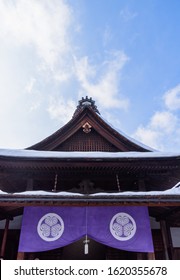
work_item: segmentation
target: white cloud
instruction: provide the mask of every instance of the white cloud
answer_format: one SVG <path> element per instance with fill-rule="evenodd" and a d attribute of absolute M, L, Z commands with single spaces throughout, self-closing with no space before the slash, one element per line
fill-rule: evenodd
<path fill-rule="evenodd" d="M 180 108 L 180 85 L 177 86 L 169 90 L 163 94 L 163 98 L 164 104 L 163 104 L 166 109 L 163 111 L 158 111 L 153 114 L 148 124 L 145 126 L 140 125 L 134 134 L 134 138 L 135 137 L 142 142 L 154 148 L 161 150 L 171 150 L 175 151 L 180 150 L 179 135 L 180 137 L 180 120 L 176 111 Z"/>
<path fill-rule="evenodd" d="M 163 111 L 158 111 L 154 113 L 149 121 L 146 126 L 140 125 L 132 136 L 138 139 L 138 140 L 151 147 L 159 150 L 174 151 L 180 150 L 180 144 L 179 140 L 180 134 L 180 120 L 178 116 L 174 110 L 177 110 L 179 107 L 180 96 L 178 96 L 180 92 L 180 87 L 179 85 L 173 88 L 166 92 L 163 96 L 164 106 L 167 108 Z"/>
<path fill-rule="evenodd" d="M 60 56 L 68 52 L 70 48 L 70 44 L 68 34 L 68 29 L 72 21 L 71 9 L 61 0 L 56 0 L 52 1 L 48 0 L 41 1 L 33 0 L 29 1 L 23 0 L 8 1 L 2 0 L 0 3 L 0 13 L 1 23 L 0 36 L 4 39 L 9 40 L 11 44 L 18 46 L 21 45 L 25 45 L 34 47 L 38 55 L 42 60 L 44 67 L 50 67 L 52 70 L 58 59 L 60 61 Z"/>
<path fill-rule="evenodd" d="M 62 125 L 64 124 L 72 118 L 73 113 L 75 110 L 76 104 L 70 99 L 64 100 L 66 99 L 60 98 L 51 97 L 50 100 L 50 104 L 48 108 L 48 111 L 52 119 L 58 120 L 60 122 L 58 123 Z"/>
<path fill-rule="evenodd" d="M 178 124 L 178 119 L 175 115 L 170 112 L 166 111 L 161 111 L 163 112 L 156 112 L 152 117 L 150 121 L 149 127 L 150 127 L 154 130 L 158 131 L 162 131 L 164 135 L 165 134 L 168 134 L 173 132 L 176 128 Z"/>
<path fill-rule="evenodd" d="M 45 0 L 41 1 L 35 0 L 0 0 L 0 96 L 1 100 L 0 105 L 0 130 L 3 132 L 0 141 L 0 146 L 15 147 L 27 146 L 34 143 L 34 139 L 38 138 L 44 129 L 41 120 L 50 120 L 46 109 L 50 107 L 48 103 L 50 96 L 54 96 L 58 88 L 59 98 L 63 93 L 61 84 L 67 81 L 72 74 L 72 64 L 69 59 L 72 51 L 71 44 L 71 34 L 75 27 L 73 23 L 74 20 L 72 8 L 63 0 Z M 54 126 L 48 123 L 45 128 Z"/>
<path fill-rule="evenodd" d="M 33 144 L 35 135 L 39 137 L 43 130 L 44 122 L 46 122 L 46 129 L 53 126 L 49 118 L 59 121 L 59 125 L 63 124 L 71 118 L 76 106 L 74 95 L 81 97 L 87 95 L 92 96 L 101 108 L 105 109 L 107 113 L 109 108 L 120 108 L 127 110 L 130 101 L 120 92 L 120 84 L 123 68 L 129 58 L 122 51 L 114 51 L 105 54 L 105 58 L 100 62 L 93 63 L 88 56 L 77 58 L 76 52 L 81 53 L 81 46 L 76 46 L 73 41 L 74 35 L 79 29 L 79 22 L 75 22 L 74 12 L 66 0 L 45 0 L 41 1 L 37 0 L 0 0 L 0 96 L 1 100 L 0 107 L 0 129 L 4 134 L 0 141 L 0 146 L 7 145 L 14 148 L 19 142 L 19 148 L 22 142 L 24 147 Z M 107 26 L 105 38 L 106 42 L 111 39 L 110 29 Z M 7 136 L 9 141 L 4 140 Z"/>
<path fill-rule="evenodd" d="M 163 99 L 167 108 L 170 110 L 176 110 L 180 109 L 180 84 L 166 92 L 163 96 Z"/>
<path fill-rule="evenodd" d="M 88 56 L 83 57 L 79 59 L 74 55 L 74 73 L 75 77 L 78 81 L 79 93 L 79 100 L 83 96 L 87 95 L 95 100 L 100 110 L 102 109 L 117 108 L 123 108 L 125 111 L 129 105 L 129 100 L 119 94 L 119 86 L 121 71 L 124 65 L 128 59 L 124 53 L 120 52 L 113 52 L 110 56 L 101 63 L 94 64 L 89 62 Z M 73 100 L 72 94 L 71 99 L 64 96 L 58 97 L 54 95 L 50 99 L 50 103 L 47 110 L 50 115 L 51 119 L 58 120 L 62 124 L 66 123 L 71 117 L 76 108 L 76 104 Z"/>
<path fill-rule="evenodd" d="M 111 53 L 109 58 L 101 64 L 94 64 L 90 63 L 88 57 L 84 57 L 78 60 L 76 57 L 75 62 L 75 71 L 81 87 L 81 95 L 83 93 L 92 97 L 104 108 L 122 108 L 126 110 L 129 105 L 129 100 L 123 96 L 119 92 L 119 84 L 121 76 L 121 71 L 128 59 L 128 58 L 124 53 L 120 51 L 116 51 Z"/>
<path fill-rule="evenodd" d="M 140 125 L 137 129 L 135 133 L 132 136 L 140 141 L 140 142 L 145 144 L 150 147 L 158 150 L 162 150 L 163 148 L 163 147 L 160 140 L 161 134 L 161 132 L 153 129 L 154 128 L 149 127 L 149 125 L 145 126 Z"/>
<path fill-rule="evenodd" d="M 28 93 L 32 93 L 33 89 L 35 85 L 36 79 L 33 77 L 31 77 L 27 84 L 26 83 L 25 89 Z"/>

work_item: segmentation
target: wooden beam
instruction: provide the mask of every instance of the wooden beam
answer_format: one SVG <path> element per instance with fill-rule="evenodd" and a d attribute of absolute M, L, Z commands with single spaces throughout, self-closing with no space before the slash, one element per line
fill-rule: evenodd
<path fill-rule="evenodd" d="M 117 201 L 90 200 L 90 201 L 86 200 L 72 199 L 71 200 L 65 199 L 61 200 L 53 199 L 52 200 L 48 199 L 49 200 L 41 199 L 32 199 L 27 201 L 25 200 L 20 200 L 0 201 L 0 206 L 3 207 L 11 206 L 15 207 L 34 206 L 82 206 L 87 205 L 87 201 L 90 206 L 138 206 L 159 207 L 176 206 L 180 203 L 178 202 L 166 202 L 136 201 L 124 201 L 120 200 L 119 202 Z"/>
<path fill-rule="evenodd" d="M 178 214 L 176 213 L 180 212 L 180 206 L 176 207 L 171 209 L 169 209 L 162 214 L 161 214 L 156 217 L 157 221 L 164 220 L 166 220 L 175 214 Z"/>
<path fill-rule="evenodd" d="M 145 206 L 161 207 L 168 206 L 180 206 L 180 195 L 135 195 L 137 194 L 130 195 L 126 195 L 119 193 L 116 195 L 107 194 L 105 195 L 87 195 L 85 194 L 81 196 L 75 194 L 66 196 L 62 196 L 60 192 L 59 195 L 37 195 L 35 194 L 31 195 L 19 194 L 4 194 L 0 195 L 0 207 L 5 206 L 19 206 L 54 205 L 58 206 L 63 205 L 78 205 L 76 204 L 83 205 L 87 203 L 87 202 L 92 205 L 103 205 L 105 206 L 112 205 Z"/>

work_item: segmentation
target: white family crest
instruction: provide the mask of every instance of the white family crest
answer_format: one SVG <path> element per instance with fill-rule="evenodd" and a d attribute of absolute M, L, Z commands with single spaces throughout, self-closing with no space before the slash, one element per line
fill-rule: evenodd
<path fill-rule="evenodd" d="M 54 241 L 60 238 L 63 233 L 64 229 L 64 223 L 61 217 L 55 213 L 48 213 L 42 217 L 39 221 L 37 227 L 37 231 L 40 237 L 44 240 L 49 242 Z"/>
<path fill-rule="evenodd" d="M 121 241 L 126 241 L 130 239 L 135 235 L 136 231 L 136 224 L 134 219 L 133 218 L 133 217 L 126 213 L 122 212 L 120 212 L 113 216 L 110 223 L 110 231 L 114 238 Z"/>

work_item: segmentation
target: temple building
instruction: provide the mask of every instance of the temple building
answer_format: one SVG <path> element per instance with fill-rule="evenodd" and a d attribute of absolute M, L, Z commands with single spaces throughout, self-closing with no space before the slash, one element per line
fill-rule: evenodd
<path fill-rule="evenodd" d="M 0 149 L 0 226 L 1 256 L 7 259 L 145 259 L 180 259 L 180 154 L 156 151 L 134 140 L 112 126 L 103 119 L 94 101 L 86 96 L 80 100 L 71 120 L 50 136 L 26 149 Z"/>

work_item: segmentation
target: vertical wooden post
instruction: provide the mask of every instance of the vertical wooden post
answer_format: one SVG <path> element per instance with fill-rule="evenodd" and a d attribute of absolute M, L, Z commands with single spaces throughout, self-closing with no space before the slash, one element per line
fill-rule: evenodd
<path fill-rule="evenodd" d="M 166 226 L 166 222 L 163 220 L 161 220 L 160 223 L 160 225 L 162 236 L 164 248 L 165 259 L 168 260 L 169 260 L 168 247 L 168 239 Z"/>
<path fill-rule="evenodd" d="M 34 182 L 32 178 L 28 178 L 27 182 L 26 191 L 32 191 L 33 190 L 33 186 Z"/>
<path fill-rule="evenodd" d="M 139 252 L 137 252 L 137 260 L 143 260 L 144 258 L 143 253 Z"/>
<path fill-rule="evenodd" d="M 172 239 L 170 228 L 169 224 L 167 222 L 166 224 L 167 235 L 168 243 L 168 249 L 170 250 L 168 250 L 170 258 L 173 259 L 174 259 L 174 251 Z"/>
<path fill-rule="evenodd" d="M 148 260 L 155 260 L 155 253 L 153 252 L 148 252 L 147 255 Z"/>
<path fill-rule="evenodd" d="M 9 219 L 6 219 L 5 227 L 2 241 L 1 250 L 0 254 L 4 259 L 6 244 L 8 231 L 9 225 Z"/>
<path fill-rule="evenodd" d="M 23 252 L 18 252 L 17 256 L 17 260 L 24 260 L 25 256 L 25 253 Z"/>
<path fill-rule="evenodd" d="M 142 178 L 138 180 L 138 190 L 141 191 L 146 191 L 146 188 L 144 178 L 143 180 Z"/>

